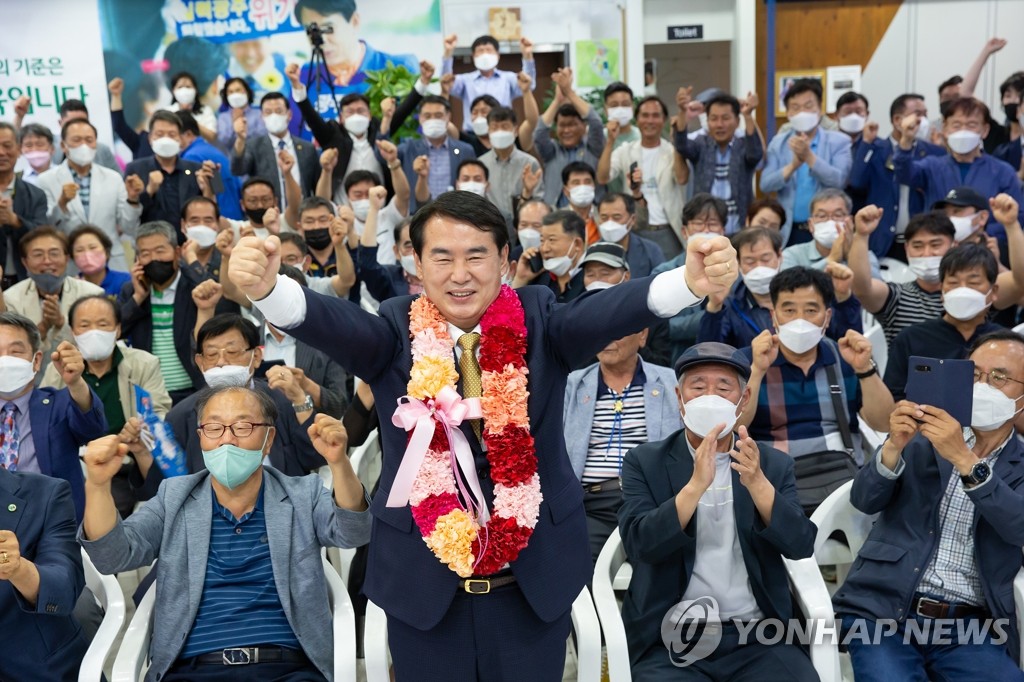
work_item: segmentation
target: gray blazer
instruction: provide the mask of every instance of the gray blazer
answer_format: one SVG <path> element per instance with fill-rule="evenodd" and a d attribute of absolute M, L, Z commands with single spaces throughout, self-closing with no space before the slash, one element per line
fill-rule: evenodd
<path fill-rule="evenodd" d="M 178 657 L 197 613 L 205 580 L 213 513 L 209 473 L 205 472 L 167 479 L 161 485 L 157 495 L 124 521 L 119 519 L 113 531 L 94 541 L 86 541 L 81 527 L 77 538 L 101 573 L 111 574 L 148 565 L 159 557 L 150 668 L 145 680 L 152 682 L 162 677 Z M 263 470 L 265 515 L 272 566 L 279 598 L 289 622 L 307 656 L 327 679 L 333 679 L 333 637 L 327 587 L 322 568 L 320 548 L 324 546 L 355 547 L 369 542 L 371 519 L 368 511 L 355 512 L 338 508 L 318 476 L 290 477 L 266 466 Z"/>
<path fill-rule="evenodd" d="M 247 138 L 243 154 L 239 156 L 232 146 L 231 153 L 231 174 L 238 176 L 260 177 L 277 186 L 276 192 L 279 196 L 283 190 L 278 184 L 279 170 L 277 163 L 277 152 L 268 134 Z M 315 191 L 321 170 L 317 153 L 311 142 L 293 136 L 292 140 L 299 170 L 301 192 L 303 197 L 311 196 Z"/>
<path fill-rule="evenodd" d="M 582 478 L 594 415 L 598 382 L 599 362 L 588 367 L 570 373 L 567 379 L 563 412 L 564 435 L 571 464 L 578 478 Z M 683 427 L 675 390 L 676 385 L 674 372 L 669 368 L 651 364 L 641 359 L 646 381 L 644 388 L 644 404 L 648 441 L 655 442 L 662 440 Z"/>

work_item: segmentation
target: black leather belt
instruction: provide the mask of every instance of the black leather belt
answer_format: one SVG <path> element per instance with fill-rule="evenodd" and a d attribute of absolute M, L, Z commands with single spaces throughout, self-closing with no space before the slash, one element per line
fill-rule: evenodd
<path fill-rule="evenodd" d="M 621 491 L 621 478 L 614 478 L 596 483 L 588 484 L 583 484 L 583 489 L 584 493 L 600 493 L 614 490 L 617 491 Z"/>
<path fill-rule="evenodd" d="M 480 595 L 481 594 L 487 594 L 493 589 L 516 583 L 516 577 L 510 573 L 489 578 L 472 578 L 459 581 L 459 588 L 470 594 Z"/>
<path fill-rule="evenodd" d="M 912 613 L 927 618 L 935 619 L 974 618 L 984 619 L 990 617 L 986 608 L 964 603 L 950 603 L 917 594 L 912 601 L 911 608 Z"/>
<path fill-rule="evenodd" d="M 193 660 L 200 664 L 233 665 L 245 665 L 261 663 L 272 663 L 285 662 L 304 663 L 310 661 L 303 651 L 276 646 L 260 646 L 258 647 L 240 647 L 230 648 L 197 656 Z"/>

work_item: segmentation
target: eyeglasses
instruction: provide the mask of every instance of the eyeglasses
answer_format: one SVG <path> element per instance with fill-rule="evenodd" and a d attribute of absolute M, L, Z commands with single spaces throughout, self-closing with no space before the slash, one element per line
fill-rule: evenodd
<path fill-rule="evenodd" d="M 229 363 L 233 364 L 243 359 L 245 354 L 254 350 L 254 348 L 239 349 L 229 348 L 223 349 L 210 349 L 202 353 L 204 360 L 208 363 L 215 363 L 223 356 L 224 360 Z"/>
<path fill-rule="evenodd" d="M 214 423 L 201 424 L 197 430 L 203 435 L 210 439 L 214 440 L 219 439 L 228 429 L 237 438 L 244 438 L 250 436 L 256 427 L 262 426 L 266 427 L 273 426 L 273 424 L 267 423 L 256 423 L 240 421 L 229 425 Z"/>
<path fill-rule="evenodd" d="M 300 223 L 305 226 L 321 225 L 330 226 L 333 220 L 333 215 L 325 215 L 318 217 L 310 217 L 301 219 Z"/>
<path fill-rule="evenodd" d="M 977 383 L 984 380 L 991 386 L 998 388 L 1002 388 L 1010 381 L 1024 385 L 1024 381 L 1011 378 L 1004 373 L 998 370 L 994 370 L 987 372 L 975 369 L 974 374 L 974 382 Z"/>

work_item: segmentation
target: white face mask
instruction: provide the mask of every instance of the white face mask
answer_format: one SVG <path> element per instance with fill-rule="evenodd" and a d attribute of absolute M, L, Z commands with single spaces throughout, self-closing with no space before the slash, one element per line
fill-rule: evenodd
<path fill-rule="evenodd" d="M 968 130 L 962 130 L 953 133 L 947 136 L 947 144 L 953 152 L 960 154 L 967 154 L 975 150 L 981 143 L 982 139 L 980 134 L 976 132 Z"/>
<path fill-rule="evenodd" d="M 585 286 L 585 291 L 604 290 L 622 284 L 625 280 L 625 272 L 624 270 L 622 276 L 618 282 L 608 282 L 601 280 L 595 280 Z"/>
<path fill-rule="evenodd" d="M 706 132 L 710 131 L 709 130 L 708 123 L 708 117 L 706 112 L 701 112 L 698 116 L 699 124 L 702 130 Z"/>
<path fill-rule="evenodd" d="M 748 272 L 742 275 L 744 283 L 749 291 L 754 294 L 761 295 L 769 294 L 770 282 L 778 272 L 778 269 L 765 266 L 757 266 Z"/>
<path fill-rule="evenodd" d="M 611 107 L 606 109 L 606 113 L 608 120 L 615 121 L 621 126 L 625 126 L 632 122 L 633 114 L 632 107 L 624 106 L 622 107 Z"/>
<path fill-rule="evenodd" d="M 370 202 L 369 199 L 362 199 L 358 200 L 350 201 L 350 205 L 356 218 L 361 222 L 365 222 L 367 218 L 370 206 Z"/>
<path fill-rule="evenodd" d="M 515 132 L 504 130 L 497 130 L 489 134 L 489 139 L 493 148 L 501 150 L 507 149 L 513 146 L 515 142 Z"/>
<path fill-rule="evenodd" d="M 732 432 L 733 427 L 738 419 L 737 410 L 738 405 L 718 395 L 712 394 L 706 394 L 683 403 L 683 422 L 687 429 L 703 439 L 719 424 L 724 424 L 725 426 L 721 433 L 723 437 Z"/>
<path fill-rule="evenodd" d="M 537 248 L 540 246 L 541 236 L 538 230 L 531 228 L 523 228 L 518 231 L 518 239 L 524 250 L 527 250 L 533 248 Z"/>
<path fill-rule="evenodd" d="M 787 118 L 796 132 L 806 133 L 814 129 L 820 123 L 820 113 L 816 112 L 802 111 Z"/>
<path fill-rule="evenodd" d="M 499 55 L 492 53 L 485 53 L 474 57 L 473 61 L 475 68 L 481 71 L 489 71 L 495 68 L 499 61 Z"/>
<path fill-rule="evenodd" d="M 417 274 L 414 254 L 402 255 L 399 260 L 404 272 L 416 278 Z"/>
<path fill-rule="evenodd" d="M 468 181 L 466 182 L 461 182 L 457 184 L 457 190 L 466 191 L 479 195 L 478 196 L 484 197 L 486 193 L 486 183 Z"/>
<path fill-rule="evenodd" d="M 866 125 L 867 119 L 859 114 L 852 113 L 842 117 L 838 120 L 839 129 L 850 134 L 856 134 L 861 132 Z"/>
<path fill-rule="evenodd" d="M 249 103 L 248 96 L 246 93 L 233 92 L 227 95 L 227 102 L 230 107 L 238 109 L 247 107 Z"/>
<path fill-rule="evenodd" d="M 196 242 L 200 248 L 207 248 L 214 245 L 218 234 L 216 230 L 207 226 L 191 226 L 186 229 L 186 234 L 188 238 Z"/>
<path fill-rule="evenodd" d="M 232 365 L 216 366 L 204 371 L 203 376 L 208 386 L 213 389 L 229 387 L 243 387 L 248 386 L 251 375 L 251 368 L 255 355 L 253 351 L 252 358 L 247 366 Z"/>
<path fill-rule="evenodd" d="M 181 87 L 174 89 L 173 93 L 176 101 L 182 105 L 190 105 L 194 103 L 196 95 L 196 89 L 189 87 Z"/>
<path fill-rule="evenodd" d="M 824 327 L 819 327 L 804 319 L 800 318 L 787 323 L 778 328 L 778 332 L 780 343 L 794 353 L 802 354 L 814 348 L 821 340 L 824 334 Z"/>
<path fill-rule="evenodd" d="M 813 224 L 813 239 L 826 248 L 832 248 L 839 235 L 839 226 L 833 219 L 828 221 Z"/>
<path fill-rule="evenodd" d="M 616 222 L 611 219 L 600 224 L 598 227 L 602 240 L 610 242 L 619 242 L 629 233 L 629 225 Z"/>
<path fill-rule="evenodd" d="M 442 119 L 431 119 L 424 121 L 421 125 L 422 131 L 424 136 L 429 139 L 438 139 L 446 136 L 447 132 L 447 122 Z"/>
<path fill-rule="evenodd" d="M 569 194 L 570 203 L 578 207 L 587 207 L 592 205 L 595 197 L 595 188 L 591 185 L 578 185 L 571 188 Z"/>
<path fill-rule="evenodd" d="M 346 131 L 355 136 L 361 136 L 365 134 L 368 129 L 370 122 L 370 118 L 361 114 L 353 114 L 345 117 L 344 124 Z"/>
<path fill-rule="evenodd" d="M 543 265 L 544 269 L 557 277 L 561 277 L 569 272 L 573 264 L 573 260 L 572 256 L 575 244 L 570 246 L 566 255 L 552 258 L 543 259 Z"/>
<path fill-rule="evenodd" d="M 87 144 L 83 144 L 73 147 L 69 147 L 67 155 L 70 161 L 80 166 L 86 166 L 92 163 L 96 155 L 96 149 Z"/>
<path fill-rule="evenodd" d="M 973 401 L 971 423 L 972 428 L 982 431 L 992 431 L 996 430 L 1015 417 L 1022 409 L 1016 409 L 1016 401 L 1010 398 L 1000 391 L 986 383 L 974 383 L 973 392 Z"/>
<path fill-rule="evenodd" d="M 180 151 L 180 145 L 178 141 L 170 137 L 163 137 L 150 141 L 150 145 L 155 155 L 162 158 L 172 158 L 178 155 Z"/>
<path fill-rule="evenodd" d="M 12 356 L 0 356 L 0 398 L 7 399 L 13 398 L 27 386 L 33 382 L 36 373 L 32 362 Z"/>
<path fill-rule="evenodd" d="M 950 316 L 957 320 L 964 321 L 972 319 L 988 308 L 987 294 L 968 287 L 957 287 L 943 294 L 943 307 Z"/>
<path fill-rule="evenodd" d="M 942 256 L 930 256 L 928 257 L 908 257 L 908 263 L 909 267 L 916 277 L 927 283 L 935 283 L 939 281 L 939 268 Z"/>
<path fill-rule="evenodd" d="M 78 335 L 74 335 L 74 341 L 84 360 L 89 361 L 105 360 L 112 355 L 116 342 L 116 332 L 93 329 Z"/>
<path fill-rule="evenodd" d="M 976 231 L 973 222 L 977 215 L 976 213 L 969 216 L 951 216 L 950 220 L 955 228 L 954 241 L 961 242 L 969 237 Z"/>
<path fill-rule="evenodd" d="M 274 134 L 282 134 L 288 127 L 288 115 L 275 113 L 263 116 L 264 125 L 269 133 Z"/>
<path fill-rule="evenodd" d="M 471 124 L 472 131 L 479 137 L 487 136 L 488 132 L 488 123 L 486 117 L 481 117 L 483 116 L 472 119 Z"/>
<path fill-rule="evenodd" d="M 919 126 L 915 134 L 916 139 L 924 141 L 930 141 L 930 133 L 931 123 L 929 119 L 921 117 Z"/>

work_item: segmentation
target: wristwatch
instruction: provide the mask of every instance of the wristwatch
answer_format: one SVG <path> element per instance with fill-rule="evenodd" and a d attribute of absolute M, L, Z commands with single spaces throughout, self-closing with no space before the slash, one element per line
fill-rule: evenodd
<path fill-rule="evenodd" d="M 966 486 L 971 487 L 985 482 L 990 477 L 991 473 L 990 465 L 986 462 L 977 462 L 972 468 L 970 474 L 961 476 L 962 483 Z"/>
<path fill-rule="evenodd" d="M 855 373 L 855 376 L 860 380 L 865 379 L 877 374 L 878 370 L 877 365 L 874 359 L 872 357 L 871 362 L 871 369 L 865 372 L 861 373 Z"/>
<path fill-rule="evenodd" d="M 292 405 L 293 409 L 297 412 L 312 411 L 314 408 L 314 404 L 313 400 L 311 396 L 307 394 L 304 402 Z"/>

